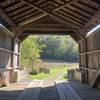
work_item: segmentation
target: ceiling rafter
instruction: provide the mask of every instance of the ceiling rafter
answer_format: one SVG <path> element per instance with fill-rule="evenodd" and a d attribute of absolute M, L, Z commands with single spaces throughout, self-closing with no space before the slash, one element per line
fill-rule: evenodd
<path fill-rule="evenodd" d="M 68 16 L 63 13 L 63 14 L 60 12 L 56 11 L 55 13 L 59 16 L 60 16 L 65 19 L 68 20 L 69 20 L 77 26 L 81 27 L 82 25 L 82 24 L 77 22 L 70 17 Z M 67 16 L 67 17 L 66 18 L 66 16 Z"/>
<path fill-rule="evenodd" d="M 35 11 L 34 13 L 26 14 L 25 16 L 21 17 L 19 17 L 16 21 L 16 23 L 24 22 L 23 21 L 28 19 L 29 18 L 33 17 L 34 18 L 42 15 L 44 14 L 39 11 Z"/>
<path fill-rule="evenodd" d="M 4 0 L 0 0 L 0 3 L 4 2 Z"/>
<path fill-rule="evenodd" d="M 90 17 L 85 15 L 85 14 L 82 13 L 77 11 L 73 8 L 69 7 L 66 7 L 62 9 L 68 10 L 73 13 L 77 14 L 82 17 L 86 19 L 89 19 Z"/>
<path fill-rule="evenodd" d="M 66 14 L 63 10 L 59 10 L 59 11 L 62 15 L 70 17 L 70 18 L 79 23 L 84 24 L 84 21 L 80 20 L 80 18 L 77 18 L 75 15 L 73 18 L 73 15 L 67 12 Z"/>
<path fill-rule="evenodd" d="M 41 14 L 43 15 L 38 15 L 40 16 L 33 18 L 35 17 L 32 17 L 24 21 L 19 23 L 18 26 L 23 26 L 30 23 L 31 22 L 33 22 L 45 16 L 47 16 L 47 14 Z"/>
<path fill-rule="evenodd" d="M 60 4 L 57 2 L 53 0 L 54 1 L 50 1 L 50 5 L 51 3 L 54 7 L 58 7 Z"/>
<path fill-rule="evenodd" d="M 13 19 L 21 18 L 33 12 L 36 12 L 38 10 L 34 9 L 31 9 L 27 10 L 22 12 L 22 13 L 16 15 L 18 16 L 13 16 Z"/>
<path fill-rule="evenodd" d="M 53 10 L 54 11 L 56 11 L 63 8 L 68 5 L 72 4 L 80 0 L 72 0 L 63 5 Z"/>
<path fill-rule="evenodd" d="M 100 21 L 100 7 L 99 9 L 92 17 L 80 30 L 80 31 L 84 32 L 84 30 L 88 29 L 87 32 L 89 29 L 89 27 L 93 24 L 94 24 L 97 19 L 99 19 Z"/>
<path fill-rule="evenodd" d="M 0 9 L 0 16 L 12 27 L 16 27 L 16 25 L 12 20 L 1 7 Z"/>
<path fill-rule="evenodd" d="M 25 0 L 20 0 L 23 2 L 31 6 L 32 7 L 37 9 L 41 11 L 55 19 L 56 19 L 60 22 L 66 25 L 70 25 L 69 24 L 73 27 L 75 27 L 75 24 L 72 22 L 68 20 L 67 22 L 64 20 L 58 17 L 56 14 L 45 11 L 42 9 L 33 4 L 29 1 Z M 66 20 L 67 20 L 67 19 L 66 18 Z M 78 26 L 78 28 L 79 28 L 79 27 Z"/>
<path fill-rule="evenodd" d="M 50 28 L 49 29 L 48 28 L 26 28 L 24 29 L 24 28 L 21 28 L 21 30 L 38 30 L 38 31 L 44 31 L 45 29 L 46 31 L 66 31 L 67 32 L 67 31 L 74 31 L 74 30 L 68 28 L 68 29 L 57 29 L 57 28 L 55 28 L 53 29 L 53 28 L 50 29 Z M 20 28 L 19 28 L 20 29 Z"/>
<path fill-rule="evenodd" d="M 79 4 L 83 6 L 87 9 L 89 9 L 93 11 L 94 13 L 97 9 L 96 8 L 89 5 L 88 4 L 81 1 L 78 1 Z"/>
<path fill-rule="evenodd" d="M 70 14 L 68 15 L 72 15 L 72 16 L 77 18 L 85 22 L 86 20 L 87 22 L 87 19 L 81 15 L 77 13 L 75 13 L 72 11 L 65 8 L 62 8 L 64 9 L 60 9 L 64 11 L 63 12 Z M 59 10 L 59 11 L 60 11 L 60 10 Z"/>
<path fill-rule="evenodd" d="M 65 30 L 58 29 L 60 30 L 54 29 L 48 29 L 50 30 L 46 29 L 33 29 L 31 30 L 30 28 L 29 30 L 25 30 L 24 33 L 28 34 L 26 33 L 37 34 L 53 34 L 51 33 L 55 34 L 68 35 L 69 35 L 75 31 L 69 30 L 67 30 L 63 29 Z"/>
<path fill-rule="evenodd" d="M 100 0 L 91 0 L 93 1 L 99 4 L 100 4 Z"/>
<path fill-rule="evenodd" d="M 17 5 L 21 3 L 22 2 L 18 1 L 15 0 L 15 1 L 8 5 L 1 7 L 4 9 L 8 8 L 12 6 Z"/>
<path fill-rule="evenodd" d="M 28 10 L 32 9 L 31 8 L 30 6 L 24 6 L 24 7 L 16 9 L 16 10 L 9 12 L 8 11 L 8 15 L 12 17 L 20 14 L 27 11 Z M 20 9 L 20 10 L 19 11 L 19 9 Z"/>

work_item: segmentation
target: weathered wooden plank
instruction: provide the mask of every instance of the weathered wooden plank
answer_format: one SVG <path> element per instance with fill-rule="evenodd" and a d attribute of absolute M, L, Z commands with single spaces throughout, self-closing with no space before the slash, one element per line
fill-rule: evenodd
<path fill-rule="evenodd" d="M 50 16 L 55 19 L 56 19 L 60 22 L 66 25 L 68 25 L 68 24 L 74 27 L 76 26 L 71 22 L 64 20 L 66 21 L 63 20 L 53 13 L 48 12 L 44 10 L 39 7 L 38 7 L 34 4 L 32 4 L 32 2 L 24 0 L 20 0 L 23 2 L 29 5 L 34 8 L 35 8 L 44 13 Z"/>
<path fill-rule="evenodd" d="M 12 27 L 16 27 L 16 25 L 12 20 L 5 12 L 5 10 L 4 12 L 2 8 L 0 8 L 0 15 L 4 20 L 8 22 L 8 24 L 12 26 Z"/>
<path fill-rule="evenodd" d="M 39 96 L 42 84 L 43 84 L 43 81 L 32 81 L 23 92 L 24 93 L 20 94 L 20 96 L 15 100 L 29 100 L 33 99 L 34 100 L 38 100 L 39 98 Z"/>
<path fill-rule="evenodd" d="M 90 30 L 89 27 L 90 26 L 95 23 L 96 20 L 99 19 L 100 19 L 100 7 L 97 11 L 90 19 L 80 30 L 83 30 L 83 33 L 85 33 L 85 29 L 89 28 L 88 29 L 88 32 Z"/>
<path fill-rule="evenodd" d="M 53 10 L 56 11 L 63 8 L 68 5 L 70 5 L 78 1 L 79 0 L 72 0 L 59 7 L 55 9 Z"/>
<path fill-rule="evenodd" d="M 67 82 L 56 82 L 56 87 L 58 91 L 60 98 L 60 100 L 82 100 L 80 97 L 74 90 Z"/>

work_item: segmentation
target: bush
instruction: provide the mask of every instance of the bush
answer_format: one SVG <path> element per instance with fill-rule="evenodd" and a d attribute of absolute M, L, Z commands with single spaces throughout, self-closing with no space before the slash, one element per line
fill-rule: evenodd
<path fill-rule="evenodd" d="M 37 75 L 38 73 L 38 69 L 35 68 L 34 67 L 30 73 L 32 75 Z"/>
<path fill-rule="evenodd" d="M 67 79 L 68 78 L 67 74 L 64 74 L 63 77 Z"/>

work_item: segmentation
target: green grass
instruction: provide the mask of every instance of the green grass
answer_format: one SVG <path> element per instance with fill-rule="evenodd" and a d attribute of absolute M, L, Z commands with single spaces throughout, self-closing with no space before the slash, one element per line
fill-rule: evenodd
<path fill-rule="evenodd" d="M 67 73 L 68 68 L 69 69 L 76 68 L 78 65 L 78 63 L 67 63 L 65 67 L 63 65 L 59 66 L 51 67 L 50 72 L 49 74 L 43 73 L 39 73 L 36 75 L 29 75 L 28 78 L 29 80 L 40 79 L 49 78 L 54 76 L 60 73 Z M 67 75 L 66 78 L 64 74 L 60 79 L 61 80 L 68 80 L 68 79 Z"/>
<path fill-rule="evenodd" d="M 35 79 L 41 79 L 55 76 L 56 75 L 59 73 L 66 72 L 67 70 L 67 68 L 65 67 L 55 67 L 50 69 L 50 73 L 48 74 L 44 73 L 40 73 L 36 75 L 30 75 L 29 74 L 28 79 L 32 80 Z"/>

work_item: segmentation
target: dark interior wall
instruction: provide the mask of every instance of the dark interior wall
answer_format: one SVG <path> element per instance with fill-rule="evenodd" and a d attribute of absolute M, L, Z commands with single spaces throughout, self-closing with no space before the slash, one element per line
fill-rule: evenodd
<path fill-rule="evenodd" d="M 83 78 L 84 82 L 90 84 L 92 86 L 95 82 L 100 72 L 99 73 L 100 65 L 100 29 L 98 29 L 98 30 L 91 34 L 90 36 L 86 37 L 86 39 L 80 41 L 79 44 L 79 48 L 80 56 L 79 54 L 80 58 L 80 69 L 84 70 L 85 74 L 84 73 Z"/>

